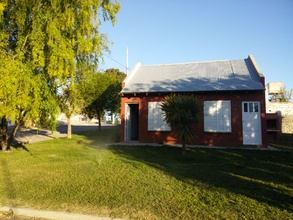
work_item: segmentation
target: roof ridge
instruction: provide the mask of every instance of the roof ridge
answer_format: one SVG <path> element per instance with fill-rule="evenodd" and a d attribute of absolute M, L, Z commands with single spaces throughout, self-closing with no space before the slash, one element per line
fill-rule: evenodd
<path fill-rule="evenodd" d="M 203 61 L 187 62 L 177 63 L 157 64 L 142 64 L 141 66 L 149 67 L 154 66 L 165 66 L 180 65 L 191 64 L 206 63 L 221 62 L 228 62 L 235 61 L 244 60 L 242 59 L 234 59 L 236 60 L 227 59 L 223 60 L 225 59 L 221 60 L 217 60 L 207 61 Z"/>

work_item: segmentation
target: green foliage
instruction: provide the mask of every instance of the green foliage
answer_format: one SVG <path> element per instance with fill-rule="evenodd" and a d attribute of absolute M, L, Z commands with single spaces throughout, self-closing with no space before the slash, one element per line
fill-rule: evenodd
<path fill-rule="evenodd" d="M 185 144 L 188 139 L 195 138 L 196 136 L 194 132 L 195 127 L 199 121 L 199 114 L 202 110 L 201 105 L 199 98 L 191 95 L 170 95 L 165 98 L 165 100 L 162 104 L 162 109 L 164 113 L 164 121 L 168 124 L 174 129 L 175 133 L 182 142 L 183 144 L 183 155 L 185 151 Z"/>
<path fill-rule="evenodd" d="M 83 101 L 80 92 L 78 88 L 79 87 L 74 84 L 70 84 L 70 85 L 63 87 L 62 94 L 58 94 L 58 101 L 61 111 L 68 117 L 66 118 L 70 118 L 72 114 L 79 113 L 80 111 L 80 106 L 81 108 Z"/>
<path fill-rule="evenodd" d="M 270 99 L 268 100 L 271 102 L 290 102 L 291 99 L 293 94 L 293 89 L 289 90 L 285 90 L 287 89 L 284 87 L 282 88 L 281 89 L 281 90 L 279 94 L 277 94 L 271 95 Z"/>
<path fill-rule="evenodd" d="M 105 105 L 106 99 L 105 101 L 104 97 L 99 99 L 107 89 L 108 85 L 110 84 L 108 80 L 108 76 L 102 73 L 96 72 L 98 73 L 93 73 L 89 75 L 83 80 L 82 80 L 80 85 L 83 97 L 84 97 L 85 102 L 84 109 L 85 113 L 87 113 L 90 118 L 98 117 L 98 113 L 102 115 L 105 109 Z"/>
<path fill-rule="evenodd" d="M 120 112 L 120 101 L 121 95 L 120 97 L 120 92 L 122 88 L 122 81 L 126 78 L 126 74 L 122 72 L 118 69 L 107 69 L 104 74 L 108 74 L 110 79 L 111 84 L 109 85 L 107 89 L 104 93 L 105 98 L 107 102 L 106 103 L 106 110 L 113 112 L 111 113 L 116 113 Z"/>
<path fill-rule="evenodd" d="M 100 123 L 105 111 L 118 112 L 120 107 L 120 92 L 122 88 L 121 84 L 125 76 L 125 74 L 121 72 L 117 69 L 110 69 L 103 73 L 90 73 L 80 80 L 80 91 L 84 98 L 85 102 L 83 110 L 90 118 L 97 117 Z"/>
<path fill-rule="evenodd" d="M 292 171 L 293 163 L 292 152 L 255 150 L 212 149 L 204 148 L 188 148 L 188 154 L 186 158 L 179 157 L 180 149 L 175 147 L 127 146 L 106 146 L 116 141 L 120 127 L 114 127 L 110 129 L 102 129 L 102 133 L 88 132 L 78 135 L 74 135 L 71 140 L 61 138 L 49 141 L 26 145 L 24 149 L 18 147 L 14 154 L 8 154 L 0 153 L 0 206 L 26 207 L 43 210 L 51 210 L 91 214 L 114 218 L 137 219 L 232 219 L 293 219 L 292 192 Z"/>
<path fill-rule="evenodd" d="M 101 24 L 101 19 L 105 21 L 110 20 L 114 25 L 116 21 L 116 15 L 120 9 L 120 4 L 109 0 L 96 1 L 94 0 L 78 0 L 74 1 L 64 0 L 51 0 L 47 1 L 31 0 L 3 0 L 0 4 L 0 71 L 1 75 L 0 100 L 1 105 L 0 116 L 11 119 L 15 121 L 28 120 L 35 121 L 39 124 L 45 123 L 50 127 L 54 126 L 54 120 L 58 111 L 56 103 L 58 91 L 62 88 L 66 87 L 63 94 L 67 93 L 67 97 L 63 97 L 71 104 L 70 109 L 76 103 L 75 96 L 74 81 L 84 74 L 85 70 L 93 70 L 97 68 L 99 58 L 101 57 L 104 50 L 108 50 L 108 41 L 106 35 L 98 31 Z M 25 118 L 19 118 L 19 111 L 25 111 Z"/>
<path fill-rule="evenodd" d="M 102 51 L 107 48 L 107 37 L 98 31 L 101 24 L 100 18 L 107 20 L 111 20 L 113 24 L 116 22 L 116 16 L 121 6 L 108 0 L 100 1 L 91 0 L 83 1 L 85 0 L 70 1 L 66 0 L 54 1 L 22 0 L 24 1 L 8 1 L 3 11 L 2 27 L 2 31 L 10 41 L 6 46 L 14 51 L 7 50 L 7 52 L 12 52 L 23 59 L 33 61 L 34 68 L 46 73 L 48 78 L 59 84 L 64 82 L 74 74 L 76 70 L 76 63 L 85 61 L 96 63 L 101 55 Z M 58 81 L 54 81 L 57 77 Z"/>
<path fill-rule="evenodd" d="M 0 117 L 4 117 L 8 118 L 13 121 L 29 119 L 33 119 L 38 116 L 38 113 L 40 109 L 40 106 L 46 104 L 46 103 L 42 94 L 46 90 L 42 86 L 42 80 L 40 76 L 35 76 L 31 69 L 29 64 L 24 64 L 17 60 L 15 61 L 6 57 L 2 57 L 0 67 L 1 76 L 0 93 L 1 106 L 0 111 Z M 25 118 L 19 118 L 19 113 L 24 111 L 26 116 Z"/>
<path fill-rule="evenodd" d="M 43 81 L 41 83 L 40 81 L 41 89 L 41 97 L 42 97 L 40 105 L 39 104 L 38 115 L 35 117 L 36 125 L 40 127 L 44 127 L 48 128 L 54 131 L 57 125 L 57 121 L 56 118 L 60 111 L 56 98 L 55 94 L 51 92 L 51 88 Z"/>

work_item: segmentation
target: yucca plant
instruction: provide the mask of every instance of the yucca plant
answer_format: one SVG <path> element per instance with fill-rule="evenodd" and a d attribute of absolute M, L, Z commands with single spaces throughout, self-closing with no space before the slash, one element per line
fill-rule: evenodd
<path fill-rule="evenodd" d="M 175 135 L 181 140 L 182 144 L 182 155 L 185 156 L 186 152 L 186 141 L 191 139 L 196 138 L 195 129 L 199 121 L 201 109 L 201 104 L 200 100 L 197 96 L 191 95 L 177 95 L 173 94 L 166 97 L 164 102 L 161 105 L 163 112 L 164 121 L 174 129 Z"/>

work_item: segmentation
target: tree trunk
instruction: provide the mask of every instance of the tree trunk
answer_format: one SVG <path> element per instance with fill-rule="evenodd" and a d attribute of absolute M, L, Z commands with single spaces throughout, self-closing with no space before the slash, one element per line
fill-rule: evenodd
<path fill-rule="evenodd" d="M 7 119 L 4 117 L 1 118 L 0 133 L 0 145 L 2 149 L 2 151 L 8 151 L 10 150 L 10 146 L 8 144 L 8 137 L 7 133 L 8 131 L 8 126 Z"/>
<path fill-rule="evenodd" d="M 101 115 L 99 111 L 97 113 L 99 126 L 99 132 L 101 132 Z"/>
<path fill-rule="evenodd" d="M 70 139 L 72 138 L 72 130 L 71 121 L 70 117 L 67 117 L 67 124 L 68 122 L 67 127 L 67 138 Z"/>
<path fill-rule="evenodd" d="M 9 138 L 8 139 L 7 144 L 10 151 L 10 147 L 12 143 L 12 141 L 13 141 L 18 130 L 20 126 L 20 123 L 19 122 L 15 122 L 15 125 L 11 134 Z"/>
<path fill-rule="evenodd" d="M 18 118 L 15 121 L 15 125 L 9 138 L 8 137 L 8 122 L 6 118 L 4 116 L 1 120 L 0 135 L 1 144 L 0 142 L 0 144 L 2 148 L 2 151 L 10 151 L 12 142 L 23 120 L 27 113 L 26 111 L 22 110 L 20 110 Z"/>

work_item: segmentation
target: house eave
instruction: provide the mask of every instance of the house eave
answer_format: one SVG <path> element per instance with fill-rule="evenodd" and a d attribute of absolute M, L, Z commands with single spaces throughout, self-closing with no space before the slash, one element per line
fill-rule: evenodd
<path fill-rule="evenodd" d="M 122 97 L 125 96 L 147 96 L 155 94 L 167 94 L 182 93 L 186 94 L 191 93 L 195 94 L 214 93 L 226 93 L 245 92 L 250 92 L 261 91 L 265 91 L 265 89 L 244 89 L 242 90 L 203 90 L 185 91 L 147 91 L 133 92 L 135 91 L 127 92 L 122 92 L 120 93 Z"/>

